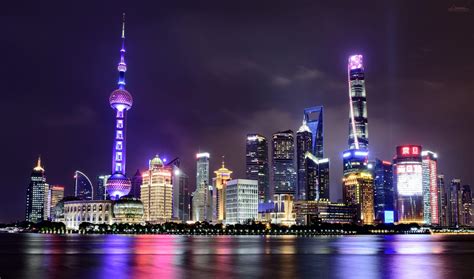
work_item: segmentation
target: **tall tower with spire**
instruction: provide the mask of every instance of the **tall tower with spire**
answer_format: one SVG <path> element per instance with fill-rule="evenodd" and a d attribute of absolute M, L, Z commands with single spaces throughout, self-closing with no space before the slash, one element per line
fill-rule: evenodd
<path fill-rule="evenodd" d="M 37 223 L 47 218 L 46 209 L 45 205 L 47 200 L 46 197 L 47 190 L 49 186 L 46 182 L 45 171 L 41 163 L 41 159 L 42 158 L 38 157 L 37 165 L 33 169 L 30 179 L 30 182 L 27 189 L 26 198 L 26 221 L 31 222 Z"/>
<path fill-rule="evenodd" d="M 225 214 L 226 202 L 226 187 L 227 183 L 231 178 L 232 171 L 225 167 L 224 156 L 222 158 L 222 164 L 221 168 L 214 172 L 216 176 L 213 179 L 213 189 L 214 219 L 220 222 L 224 222 L 226 218 Z"/>
<path fill-rule="evenodd" d="M 131 187 L 131 183 L 130 179 L 126 177 L 126 120 L 127 112 L 131 109 L 133 102 L 132 96 L 125 88 L 125 73 L 127 70 L 127 66 L 125 62 L 125 14 L 123 14 L 122 29 L 122 46 L 120 52 L 120 61 L 117 68 L 119 73 L 118 88 L 112 92 L 109 98 L 110 106 L 115 110 L 115 129 L 112 156 L 112 174 L 107 181 L 106 189 L 112 200 L 116 200 L 130 192 Z"/>

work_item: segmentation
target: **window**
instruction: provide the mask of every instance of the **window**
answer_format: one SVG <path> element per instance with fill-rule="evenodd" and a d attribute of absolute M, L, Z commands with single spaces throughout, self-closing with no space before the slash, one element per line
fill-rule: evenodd
<path fill-rule="evenodd" d="M 123 111 L 121 110 L 117 110 L 117 116 L 115 117 L 119 118 L 123 118 Z"/>
<path fill-rule="evenodd" d="M 122 171 L 122 164 L 120 163 L 116 163 L 115 167 L 115 171 L 120 172 Z"/>
<path fill-rule="evenodd" d="M 122 152 L 116 152 L 116 159 L 115 157 L 116 161 L 121 161 L 122 159 Z"/>
<path fill-rule="evenodd" d="M 123 120 L 117 120 L 117 123 L 116 128 L 122 129 L 123 127 Z"/>
<path fill-rule="evenodd" d="M 116 150 L 122 150 L 123 146 L 122 144 L 124 143 L 121 141 L 117 141 L 116 144 Z"/>
<path fill-rule="evenodd" d="M 116 139 L 123 139 L 123 131 L 119 130 L 116 132 Z"/>

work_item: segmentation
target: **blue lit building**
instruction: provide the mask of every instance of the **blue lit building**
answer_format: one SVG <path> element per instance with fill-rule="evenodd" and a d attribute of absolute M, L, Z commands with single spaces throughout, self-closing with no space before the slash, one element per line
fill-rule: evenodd
<path fill-rule="evenodd" d="M 304 109 L 304 121 L 308 127 L 311 133 L 311 151 L 314 156 L 319 159 L 324 158 L 323 131 L 323 106 L 315 106 L 308 108 Z"/>
<path fill-rule="evenodd" d="M 118 88 L 112 92 L 109 98 L 110 106 L 114 109 L 116 117 L 115 122 L 115 130 L 112 157 L 112 174 L 107 181 L 106 188 L 107 192 L 112 200 L 117 200 L 121 197 L 127 195 L 131 189 L 131 181 L 126 175 L 126 120 L 127 112 L 131 109 L 133 102 L 132 96 L 125 88 L 125 73 L 127 69 L 127 66 L 125 62 L 125 20 L 123 20 L 122 27 L 122 47 L 120 51 L 121 57 L 118 67 L 119 75 Z"/>
<path fill-rule="evenodd" d="M 385 218 L 385 211 L 394 211 L 394 195 L 395 195 L 393 183 L 393 164 L 388 161 L 384 161 L 377 159 L 373 161 L 369 162 L 368 168 L 371 172 L 374 180 L 374 199 L 375 219 L 379 222 L 383 222 Z"/>

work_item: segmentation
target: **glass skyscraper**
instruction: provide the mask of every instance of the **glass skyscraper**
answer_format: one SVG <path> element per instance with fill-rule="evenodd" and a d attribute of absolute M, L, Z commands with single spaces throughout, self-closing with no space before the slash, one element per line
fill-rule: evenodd
<path fill-rule="evenodd" d="M 38 158 L 37 165 L 33 169 L 30 179 L 30 182 L 27 189 L 26 198 L 26 221 L 36 223 L 44 220 L 48 217 L 47 206 L 48 201 L 47 198 L 47 193 L 49 189 L 49 186 L 46 182 L 45 172 L 41 164 L 41 158 Z"/>
<path fill-rule="evenodd" d="M 294 160 L 295 156 L 294 139 L 294 135 L 292 130 L 288 130 L 286 131 L 278 132 L 273 134 L 272 143 L 272 162 L 274 194 L 290 194 L 295 195 L 296 185 L 296 176 Z"/>
<path fill-rule="evenodd" d="M 365 80 L 363 59 L 363 55 L 353 55 L 349 57 L 348 66 L 349 91 L 350 101 L 350 105 L 349 138 L 348 143 L 350 149 L 357 149 L 368 150 L 368 127 L 367 108 L 366 97 Z"/>
<path fill-rule="evenodd" d="M 317 106 L 304 109 L 304 121 L 309 129 L 311 133 L 311 151 L 314 156 L 319 159 L 324 158 L 324 148 L 323 139 L 324 139 L 323 135 L 324 130 L 323 129 L 323 106 Z"/>
<path fill-rule="evenodd" d="M 210 154 L 206 152 L 203 152 L 196 154 L 196 162 L 197 166 L 196 179 L 196 189 L 193 194 L 192 205 L 192 213 L 194 221 L 212 221 L 212 187 L 209 183 L 209 162 Z"/>
<path fill-rule="evenodd" d="M 437 154 L 433 152 L 429 151 L 423 151 L 422 154 L 423 195 L 424 220 L 425 224 L 430 225 L 439 225 L 439 198 L 438 183 Z"/>
<path fill-rule="evenodd" d="M 90 180 L 83 172 L 79 171 L 75 171 L 74 177 L 75 181 L 75 197 L 76 197 L 81 200 L 93 200 L 94 194 L 93 186 L 91 181 Z"/>
<path fill-rule="evenodd" d="M 268 145 L 267 140 L 264 136 L 257 134 L 248 134 L 246 141 L 246 178 L 250 180 L 258 180 L 259 203 L 266 202 L 272 199 L 271 194 L 269 179 L 268 149 Z"/>
<path fill-rule="evenodd" d="M 307 173 L 306 154 L 307 152 L 312 153 L 312 132 L 308 126 L 305 118 L 303 121 L 302 125 L 297 132 L 296 135 L 297 173 L 297 184 L 296 199 L 301 200 L 306 200 L 307 194 L 306 187 L 307 189 Z"/>
<path fill-rule="evenodd" d="M 369 163 L 369 170 L 371 170 L 374 181 L 374 196 L 375 218 L 377 221 L 382 222 L 384 221 L 385 211 L 394 211 L 394 198 L 393 175 L 393 165 L 391 162 L 375 159 L 375 161 Z"/>

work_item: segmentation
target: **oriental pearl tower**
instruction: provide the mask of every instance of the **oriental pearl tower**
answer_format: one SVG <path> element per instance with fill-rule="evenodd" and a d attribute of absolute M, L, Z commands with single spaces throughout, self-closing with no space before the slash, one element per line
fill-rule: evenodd
<path fill-rule="evenodd" d="M 125 88 L 125 73 L 127 69 L 125 61 L 125 14 L 123 14 L 122 29 L 122 46 L 120 52 L 121 57 L 117 68 L 119 73 L 118 88 L 112 92 L 109 98 L 110 106 L 115 110 L 115 130 L 112 155 L 112 173 L 106 184 L 106 190 L 112 200 L 117 200 L 121 197 L 127 195 L 131 189 L 131 183 L 130 179 L 126 177 L 126 117 L 128 112 L 131 108 L 133 103 L 133 99 L 130 93 Z"/>

